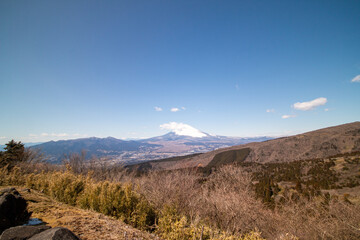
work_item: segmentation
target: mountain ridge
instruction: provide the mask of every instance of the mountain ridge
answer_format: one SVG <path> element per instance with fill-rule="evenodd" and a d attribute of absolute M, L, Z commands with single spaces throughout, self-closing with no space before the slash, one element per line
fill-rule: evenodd
<path fill-rule="evenodd" d="M 288 162 L 293 161 L 328 157 L 338 154 L 360 151 L 360 121 L 328 127 L 292 136 L 279 138 L 260 142 L 254 142 L 223 148 L 186 158 L 182 158 L 181 161 L 175 161 L 167 162 L 163 160 L 161 162 L 151 161 L 150 169 L 170 170 L 175 169 L 199 167 L 206 167 L 215 157 L 218 154 L 229 151 L 235 151 L 243 149 L 250 149 L 248 155 L 240 161 L 261 163 L 274 162 Z"/>
<path fill-rule="evenodd" d="M 254 141 L 261 141 L 269 139 L 269 137 L 245 138 L 239 138 L 220 136 L 215 136 L 205 133 L 203 137 L 194 137 L 175 133 L 177 132 L 170 132 L 160 136 L 145 139 L 135 140 L 123 140 L 112 137 L 100 138 L 95 137 L 66 140 L 51 141 L 30 147 L 39 150 L 49 157 L 48 161 L 54 163 L 61 163 L 62 159 L 72 153 L 81 153 L 84 149 L 87 153 L 87 159 L 94 157 L 101 158 L 113 163 L 123 163 L 147 161 L 155 159 L 180 156 L 197 153 L 210 151 L 216 149 Z"/>

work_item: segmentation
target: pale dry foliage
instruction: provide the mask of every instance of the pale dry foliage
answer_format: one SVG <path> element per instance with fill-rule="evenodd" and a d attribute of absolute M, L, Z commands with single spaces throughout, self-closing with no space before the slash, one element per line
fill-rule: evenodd
<path fill-rule="evenodd" d="M 278 210 L 281 217 L 278 227 L 278 232 L 288 232 L 302 239 L 349 239 L 347 240 L 356 239 L 360 239 L 360 206 L 333 199 L 329 200 L 320 198 L 308 200 L 302 199 L 295 202 L 290 200 L 285 203 Z"/>
<path fill-rule="evenodd" d="M 274 234 L 274 228 L 271 223 L 275 220 L 275 214 L 264 206 L 263 203 L 256 199 L 252 187 L 251 180 L 251 176 L 240 168 L 231 166 L 225 166 L 217 172 L 209 177 L 209 180 L 202 186 L 202 199 L 201 203 L 198 207 L 199 211 L 198 213 L 201 218 L 207 218 L 211 220 L 211 224 L 234 234 L 237 233 L 245 233 L 255 229 L 261 229 L 264 236 L 270 236 Z"/>
<path fill-rule="evenodd" d="M 155 207 L 160 210 L 164 205 L 173 206 L 177 209 L 178 213 L 189 217 L 190 221 L 196 224 L 199 220 L 214 228 L 222 230 L 232 234 L 241 234 L 249 232 L 256 229 L 263 229 L 263 235 L 269 236 L 274 234 L 275 230 L 270 219 L 274 219 L 274 213 L 265 207 L 260 201 L 255 198 L 253 190 L 251 186 L 251 177 L 240 168 L 228 166 L 225 166 L 215 173 L 205 178 L 191 170 L 180 171 L 176 171 L 169 173 L 162 173 L 154 172 L 140 178 L 138 182 L 140 190 Z"/>
<path fill-rule="evenodd" d="M 280 206 L 273 210 L 269 209 L 260 201 L 256 199 L 253 188 L 251 176 L 240 167 L 230 166 L 225 166 L 206 178 L 194 171 L 152 172 L 136 180 L 140 190 L 157 209 L 161 209 L 165 206 L 174 206 L 179 214 L 187 216 L 193 224 L 201 222 L 215 229 L 221 229 L 231 234 L 243 234 L 254 230 L 260 232 L 262 236 L 268 239 L 286 240 L 305 239 L 360 239 L 360 207 L 339 200 L 319 198 L 309 200 L 301 198 L 295 201 L 288 199 Z"/>
<path fill-rule="evenodd" d="M 160 209 L 166 206 L 174 206 L 183 212 L 187 213 L 190 217 L 194 215 L 194 209 L 198 205 L 201 186 L 200 182 L 201 177 L 190 170 L 183 170 L 181 171 L 174 171 L 170 174 L 167 172 L 152 172 L 134 180 L 140 187 L 139 189 L 155 207 L 155 208 Z"/>

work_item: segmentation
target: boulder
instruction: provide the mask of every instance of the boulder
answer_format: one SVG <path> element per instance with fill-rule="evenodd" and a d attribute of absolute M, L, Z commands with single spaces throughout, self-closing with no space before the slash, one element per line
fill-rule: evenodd
<path fill-rule="evenodd" d="M 55 227 L 44 231 L 40 233 L 33 236 L 34 237 L 29 238 L 29 240 L 81 240 L 77 236 L 68 229 L 66 228 L 59 227 Z"/>
<path fill-rule="evenodd" d="M 26 223 L 28 221 L 31 214 L 27 210 L 27 205 L 26 201 L 15 188 L 8 188 L 0 191 L 0 233 L 2 233 L 5 229 Z"/>
<path fill-rule="evenodd" d="M 25 240 L 30 238 L 35 235 L 51 228 L 50 226 L 40 225 L 38 226 L 20 226 L 12 227 L 7 229 L 1 234 L 0 239 L 1 240 Z"/>

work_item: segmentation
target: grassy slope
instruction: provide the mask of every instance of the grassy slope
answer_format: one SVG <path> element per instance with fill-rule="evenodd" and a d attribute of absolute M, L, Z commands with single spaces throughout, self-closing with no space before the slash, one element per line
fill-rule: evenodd
<path fill-rule="evenodd" d="M 252 143 L 219 149 L 198 155 L 185 157 L 176 161 L 152 161 L 151 165 L 153 170 L 172 170 L 176 169 L 197 167 L 199 166 L 206 167 L 214 158 L 219 153 L 231 150 L 238 150 L 246 148 L 252 149 L 244 161 L 249 162 L 257 162 L 261 163 L 276 162 L 291 162 L 291 161 L 330 157 L 334 155 L 360 151 L 360 122 L 354 122 L 322 129 L 293 136 L 280 138 L 263 142 Z"/>
<path fill-rule="evenodd" d="M 41 219 L 49 225 L 53 227 L 63 226 L 69 229 L 79 236 L 82 240 L 103 239 L 160 239 L 157 237 L 149 233 L 138 230 L 126 224 L 121 221 L 90 210 L 85 210 L 67 205 L 67 204 L 60 203 L 37 191 L 31 189 L 31 192 L 23 191 L 19 191 L 24 198 L 28 201 L 28 207 L 29 211 L 33 212 L 31 217 Z M 19 190 L 23 189 L 23 187 L 15 186 Z"/>

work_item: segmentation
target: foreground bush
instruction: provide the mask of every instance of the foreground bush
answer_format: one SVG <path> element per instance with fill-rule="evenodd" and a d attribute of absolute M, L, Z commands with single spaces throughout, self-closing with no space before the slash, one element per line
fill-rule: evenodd
<path fill-rule="evenodd" d="M 234 235 L 228 232 L 219 230 L 216 228 L 211 228 L 203 222 L 199 220 L 191 222 L 190 219 L 185 216 L 181 216 L 177 211 L 175 207 L 165 206 L 162 211 L 160 217 L 159 215 L 157 234 L 165 239 L 173 240 L 177 240 L 181 239 L 185 240 L 190 239 L 204 239 L 239 240 L 265 240 L 261 237 L 261 233 L 252 231 L 248 233 L 244 234 L 240 234 Z"/>
<path fill-rule="evenodd" d="M 112 183 L 106 181 L 95 183 L 88 179 L 89 184 L 87 184 L 82 194 L 78 199 L 79 206 L 86 209 L 91 209 L 95 211 L 100 212 L 106 215 L 114 216 L 135 227 L 145 229 L 143 228 L 148 228 L 154 224 L 155 218 L 155 214 L 154 210 L 146 200 L 144 197 L 134 191 L 131 183 L 123 185 L 119 183 Z"/>
<path fill-rule="evenodd" d="M 104 214 L 118 218 L 138 228 L 145 229 L 154 224 L 155 217 L 155 213 L 153 209 L 145 199 L 144 197 L 134 191 L 131 184 L 123 185 L 119 183 L 101 182 L 94 182 L 91 178 L 80 175 L 76 175 L 68 171 L 58 171 L 23 174 L 20 169 L 15 167 L 10 171 L 5 168 L 1 169 L 0 182 L 1 185 L 25 185 L 30 188 L 38 190 L 61 202 L 87 209 L 91 209 Z"/>

